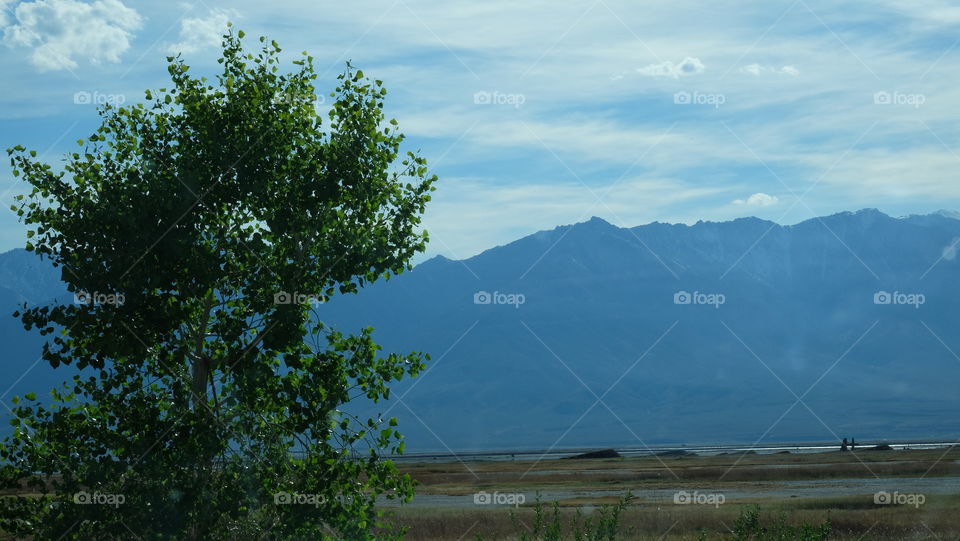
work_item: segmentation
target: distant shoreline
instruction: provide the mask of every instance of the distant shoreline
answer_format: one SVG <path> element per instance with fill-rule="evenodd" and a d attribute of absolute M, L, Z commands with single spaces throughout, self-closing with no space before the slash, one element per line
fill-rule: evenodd
<path fill-rule="evenodd" d="M 608 449 L 612 449 L 625 458 L 651 456 L 672 452 L 683 451 L 701 456 L 716 456 L 722 454 L 752 452 L 759 454 L 772 454 L 787 451 L 793 453 L 811 453 L 840 451 L 841 442 L 820 442 L 801 442 L 754 444 L 687 444 L 657 445 L 645 447 L 631 446 L 607 446 L 552 449 L 477 449 L 458 451 L 432 451 L 410 452 L 400 455 L 384 456 L 398 462 L 424 462 L 542 460 L 559 459 L 578 454 Z M 960 441 L 932 440 L 869 440 L 857 441 L 855 450 L 866 450 L 878 445 L 888 445 L 894 450 L 925 449 L 937 449 L 960 445 Z"/>

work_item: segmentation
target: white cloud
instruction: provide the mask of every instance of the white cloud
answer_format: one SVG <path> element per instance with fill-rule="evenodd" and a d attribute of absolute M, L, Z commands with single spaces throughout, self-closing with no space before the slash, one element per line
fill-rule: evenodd
<path fill-rule="evenodd" d="M 9 10 L 15 0 L 0 0 L 0 29 L 6 27 L 10 22 L 10 15 Z"/>
<path fill-rule="evenodd" d="M 771 206 L 777 203 L 779 199 L 775 196 L 773 196 L 759 192 L 749 196 L 746 200 L 740 199 L 733 200 L 733 203 L 737 205 L 744 205 L 758 207 L 764 207 Z"/>
<path fill-rule="evenodd" d="M 658 64 L 652 64 L 644 68 L 638 68 L 637 71 L 643 75 L 655 77 L 665 77 L 677 79 L 682 76 L 687 76 L 702 73 L 705 69 L 704 64 L 697 58 L 687 56 L 680 63 L 676 64 L 670 61 L 665 61 Z"/>
<path fill-rule="evenodd" d="M 116 63 L 129 47 L 134 31 L 140 28 L 142 20 L 137 11 L 127 7 L 119 0 L 97 0 L 89 4 L 75 0 L 37 0 L 18 4 L 13 14 L 14 24 L 4 27 L 4 41 L 7 46 L 14 47 L 18 46 L 34 48 L 30 59 L 33 65 L 41 71 L 72 69 L 78 66 L 76 59 L 85 59 L 94 65 L 105 61 Z"/>
<path fill-rule="evenodd" d="M 785 65 L 779 68 L 777 68 L 770 66 L 764 66 L 758 63 L 754 63 L 742 67 L 738 70 L 742 73 L 746 73 L 751 75 L 758 76 L 763 73 L 772 73 L 781 75 L 798 76 L 800 72 L 797 67 L 790 65 Z"/>
<path fill-rule="evenodd" d="M 960 23 L 960 7 L 951 0 L 913 0 L 906 2 L 899 0 L 881 0 L 880 5 L 898 13 L 928 25 L 937 26 L 954 25 Z"/>
<path fill-rule="evenodd" d="M 210 11 L 209 15 L 204 18 L 186 18 L 181 21 L 180 34 L 181 41 L 170 45 L 167 49 L 172 53 L 182 53 L 187 54 L 209 48 L 215 48 L 220 45 L 222 36 L 227 29 L 227 23 L 238 18 L 238 13 L 231 9 L 221 9 L 217 8 Z"/>

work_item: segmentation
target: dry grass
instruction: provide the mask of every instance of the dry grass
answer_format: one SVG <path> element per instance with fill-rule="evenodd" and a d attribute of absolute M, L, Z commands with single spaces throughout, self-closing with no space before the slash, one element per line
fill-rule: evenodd
<path fill-rule="evenodd" d="M 568 521 L 579 508 L 585 510 L 615 503 L 619 492 L 667 488 L 708 491 L 714 489 L 776 485 L 778 481 L 822 480 L 826 479 L 960 476 L 960 448 L 935 450 L 840 453 L 750 455 L 710 457 L 569 460 L 427 464 L 415 464 L 402 467 L 421 483 L 417 493 L 465 496 L 480 490 L 494 491 L 611 490 L 613 495 L 560 500 L 561 511 Z M 829 517 L 833 525 L 833 539 L 952 539 L 960 539 L 960 495 L 929 495 L 921 507 L 875 505 L 872 493 L 831 498 L 795 498 L 737 500 L 718 507 L 703 505 L 675 505 L 658 501 L 639 501 L 624 512 L 622 524 L 636 529 L 633 539 L 698 539 L 701 531 L 708 531 L 708 539 L 725 539 L 741 511 L 752 505 L 759 505 L 765 520 L 775 520 L 783 512 L 789 524 L 819 524 Z M 397 522 L 411 528 L 407 540 L 416 541 L 471 539 L 479 532 L 487 539 L 518 540 L 517 526 L 510 519 L 511 509 L 482 507 L 443 509 L 408 507 L 394 510 Z M 530 501 L 515 511 L 521 528 L 529 528 L 534 518 Z"/>
<path fill-rule="evenodd" d="M 597 489 L 660 488 L 695 483 L 699 486 L 728 486 L 735 483 L 838 479 L 843 478 L 960 476 L 960 449 L 954 448 L 944 454 L 945 450 L 892 451 L 884 452 L 873 451 L 753 455 L 705 457 L 665 458 L 652 457 L 586 460 L 567 460 L 458 463 L 404 465 L 400 467 L 420 483 L 419 492 L 435 494 L 466 495 L 486 487 L 496 487 L 502 490 Z"/>
<path fill-rule="evenodd" d="M 849 478 L 960 477 L 960 447 L 954 449 L 875 452 L 749 455 L 708 457 L 662 458 L 657 457 L 580 460 L 408 464 L 400 466 L 420 483 L 417 493 L 467 496 L 481 490 L 506 492 L 513 491 L 610 491 L 608 495 L 584 496 L 558 501 L 564 520 L 569 521 L 578 509 L 586 515 L 597 512 L 598 506 L 615 504 L 621 492 L 657 489 L 716 491 L 739 488 L 776 487 L 778 482 Z M 926 495 L 926 502 L 919 507 L 874 504 L 872 493 L 828 498 L 765 498 L 729 501 L 717 507 L 705 505 L 673 505 L 668 499 L 638 500 L 623 512 L 621 524 L 636 531 L 629 539 L 695 540 L 705 531 L 708 539 L 727 539 L 737 517 L 750 506 L 759 504 L 764 521 L 773 521 L 783 513 L 790 524 L 819 524 L 829 517 L 833 525 L 833 540 L 935 539 L 960 541 L 960 493 L 948 495 Z M 512 541 L 518 539 L 518 529 L 531 529 L 534 518 L 533 501 L 516 509 L 492 506 L 472 506 L 459 509 L 419 507 L 389 508 L 397 523 L 409 527 L 408 541 L 469 540 L 479 533 L 486 540 Z"/>
<path fill-rule="evenodd" d="M 799 500 L 760 503 L 761 515 L 766 523 L 774 521 L 784 512 L 790 525 L 819 524 L 829 518 L 833 525 L 832 539 L 845 540 L 960 539 L 960 516 L 953 510 L 960 509 L 960 496 L 931 496 L 921 509 L 905 506 L 874 506 L 871 498 L 862 496 L 830 500 Z M 726 539 L 740 513 L 747 508 L 748 504 L 730 504 L 717 508 L 706 506 L 654 506 L 641 504 L 627 509 L 622 516 L 623 525 L 635 531 L 628 539 L 696 540 L 702 531 L 706 531 L 708 539 Z M 510 518 L 510 509 L 468 510 L 407 508 L 396 511 L 395 522 L 410 527 L 407 541 L 429 541 L 471 539 L 479 532 L 484 539 L 506 541 L 518 539 L 517 530 Z M 528 506 L 516 511 L 520 528 L 532 528 L 534 511 Z M 568 507 L 561 510 L 566 521 L 570 520 L 576 510 Z"/>

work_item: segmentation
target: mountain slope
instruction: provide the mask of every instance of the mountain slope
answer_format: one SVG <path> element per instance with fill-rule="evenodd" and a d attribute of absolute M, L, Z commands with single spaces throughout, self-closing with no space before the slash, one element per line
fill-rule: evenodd
<path fill-rule="evenodd" d="M 424 349 L 434 354 L 433 366 L 393 410 L 405 415 L 413 440 L 434 448 L 455 447 L 634 444 L 659 442 L 830 439 L 853 432 L 868 437 L 933 437 L 957 432 L 958 399 L 952 389 L 960 379 L 960 362 L 941 341 L 960 352 L 952 319 L 960 297 L 953 286 L 957 261 L 942 256 L 960 235 L 960 220 L 940 215 L 894 219 L 873 209 L 782 226 L 754 218 L 689 226 L 656 223 L 624 230 L 597 219 L 535 234 L 461 262 L 434 258 L 407 275 L 328 305 L 331 320 L 348 329 L 371 323 L 389 349 Z M 926 294 L 921 306 L 874 304 L 874 295 L 881 291 Z M 473 304 L 476 291 L 523 294 L 523 305 Z M 720 306 L 673 303 L 678 292 L 724 295 Z"/>
<path fill-rule="evenodd" d="M 955 251 L 960 234 L 960 219 L 948 212 L 897 219 L 871 209 L 813 219 L 789 227 L 750 217 L 722 223 L 701 222 L 691 226 L 657 223 L 622 229 L 599 219 L 542 231 L 459 262 L 437 256 L 398 278 L 368 286 L 359 295 L 337 298 L 320 308 L 324 321 L 348 332 L 371 324 L 386 350 L 428 351 L 434 357 L 422 377 L 397 385 L 391 402 L 370 409 L 398 416 L 411 449 L 634 445 L 699 441 L 732 442 L 890 438 L 955 437 L 960 430 L 960 398 L 955 391 L 960 375 L 960 344 L 953 316 L 960 307 Z M 27 270 L 5 276 L 8 254 L 0 255 L 0 275 L 14 296 L 39 291 L 57 292 L 47 283 L 34 283 Z M 33 371 L 51 376 L 49 368 L 41 365 Z"/>

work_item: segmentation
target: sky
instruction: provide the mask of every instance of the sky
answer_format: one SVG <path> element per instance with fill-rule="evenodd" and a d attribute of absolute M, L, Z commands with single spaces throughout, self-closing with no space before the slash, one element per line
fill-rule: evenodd
<path fill-rule="evenodd" d="M 278 41 L 288 62 L 305 50 L 316 58 L 319 94 L 329 93 L 347 60 L 388 87 L 387 115 L 398 120 L 408 150 L 420 150 L 440 179 L 423 221 L 432 239 L 427 254 L 461 259 L 529 234 L 598 216 L 617 226 L 631 227 L 655 221 L 691 223 L 756 216 L 783 224 L 869 206 L 895 216 L 960 208 L 960 133 L 955 117 L 960 109 L 960 8 L 945 0 L 793 1 L 745 1 L 732 5 L 682 0 L 640 2 L 625 0 L 478 2 L 367 0 L 362 2 L 248 1 L 144 2 L 129 0 L 0 0 L 0 148 L 23 144 L 56 165 L 98 126 L 97 102 L 132 103 L 144 100 L 144 90 L 167 87 L 166 56 L 179 52 L 196 71 L 213 73 L 227 20 L 245 32 L 251 48 L 261 34 Z M 14 195 L 26 191 L 5 162 L 0 167 L 0 251 L 24 246 L 25 230 L 8 208 Z"/>

